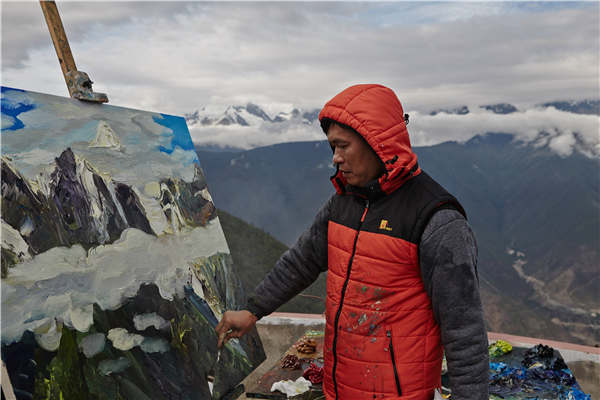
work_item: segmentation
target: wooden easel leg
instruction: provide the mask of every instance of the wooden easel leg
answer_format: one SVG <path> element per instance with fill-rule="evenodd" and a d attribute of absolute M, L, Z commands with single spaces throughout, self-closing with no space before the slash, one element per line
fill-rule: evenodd
<path fill-rule="evenodd" d="M 0 360 L 1 370 L 1 389 L 6 399 L 7 400 L 16 400 L 16 399 L 8 373 L 8 372 L 2 360 Z"/>

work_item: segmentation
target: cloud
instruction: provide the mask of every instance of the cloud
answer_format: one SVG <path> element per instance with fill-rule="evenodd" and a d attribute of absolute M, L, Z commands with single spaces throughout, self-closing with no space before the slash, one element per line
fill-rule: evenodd
<path fill-rule="evenodd" d="M 309 126 L 301 123 L 293 123 L 283 122 L 281 123 L 265 123 L 255 126 L 244 127 L 237 125 L 208 127 L 194 126 L 190 127 L 190 132 L 193 142 L 200 145 L 209 144 L 224 147 L 228 146 L 246 149 L 270 145 L 278 143 L 303 141 L 324 140 L 325 137 L 317 121 Z"/>
<path fill-rule="evenodd" d="M 569 156 L 575 149 L 589 156 L 600 156 L 600 140 L 598 134 L 600 127 L 600 116 L 576 114 L 558 110 L 554 107 L 542 108 L 534 108 L 509 114 L 497 114 L 474 105 L 469 105 L 470 113 L 464 115 L 450 114 L 444 112 L 433 115 L 416 111 L 408 111 L 411 119 L 408 127 L 412 146 L 429 146 L 448 141 L 464 142 L 476 135 L 482 135 L 489 132 L 514 134 L 515 140 L 539 146 L 547 146 L 561 156 Z M 247 149 L 284 142 L 324 140 L 325 138 L 317 121 L 311 125 L 285 122 L 277 124 L 267 123 L 256 126 L 244 127 L 236 125 L 213 127 L 192 126 L 190 130 L 194 143 L 202 145 L 217 145 L 223 147 L 229 146 Z"/>
<path fill-rule="evenodd" d="M 600 116 L 576 114 L 558 110 L 552 107 L 544 108 L 533 108 L 525 111 L 508 114 L 496 114 L 472 105 L 470 114 L 463 115 L 440 113 L 433 116 L 416 112 L 410 113 L 410 121 L 408 128 L 413 146 L 428 146 L 447 141 L 453 141 L 464 142 L 476 135 L 484 134 L 489 132 L 514 134 L 516 140 L 540 146 L 547 145 L 561 156 L 570 155 L 576 148 L 588 156 L 600 156 L 600 139 L 598 135 L 600 127 Z"/>
<path fill-rule="evenodd" d="M 553 137 L 549 142 L 549 147 L 563 157 L 571 155 L 574 147 L 576 143 L 576 140 L 573 134 L 569 132 Z"/>
<path fill-rule="evenodd" d="M 290 104 L 308 109 L 321 106 L 338 91 L 351 84 L 377 81 L 393 88 L 408 109 L 424 112 L 436 108 L 459 104 L 484 104 L 508 102 L 518 106 L 565 99 L 597 98 L 600 37 L 598 3 L 570 3 L 531 5 L 516 3 L 440 3 L 230 3 L 61 3 L 60 8 L 78 67 L 91 75 L 95 91 L 108 93 L 111 104 L 181 115 L 207 104 L 244 104 L 249 101 L 263 105 Z M 40 13 L 28 9 L 38 4 L 16 3 L 3 6 L 3 48 L 3 84 L 62 95 L 67 92 Z M 33 27 L 21 28 L 23 20 L 35 21 L 36 33 L 32 33 Z"/>
<path fill-rule="evenodd" d="M 149 17 L 168 17 L 180 12 L 184 12 L 190 3 L 178 2 L 120 2 L 116 4 L 108 5 L 104 2 L 61 2 L 57 5 L 68 40 L 75 43 L 87 37 L 92 29 L 110 29 L 116 25 L 127 24 Z M 29 57 L 28 50 L 52 46 L 51 40 L 41 7 L 37 1 L 3 1 L 0 5 L 0 9 L 2 24 L 2 60 L 3 68 L 22 68 Z M 74 54 L 77 62 L 77 54 Z"/>
<path fill-rule="evenodd" d="M 6 306 L 2 311 L 2 342 L 8 344 L 19 339 L 25 330 L 35 330 L 57 319 L 76 329 L 86 330 L 92 323 L 93 303 L 104 309 L 115 309 L 121 306 L 126 299 L 135 296 L 141 284 L 152 282 L 156 284 L 162 297 L 171 301 L 177 295 L 183 298 L 183 287 L 188 278 L 188 262 L 199 257 L 207 257 L 217 253 L 230 253 L 217 218 L 200 228 L 175 236 L 154 237 L 134 228 L 125 229 L 117 241 L 111 244 L 98 246 L 86 252 L 79 244 L 68 247 L 55 247 L 12 268 L 7 278 L 1 280 L 2 303 Z M 56 331 L 45 337 L 55 343 Z"/>

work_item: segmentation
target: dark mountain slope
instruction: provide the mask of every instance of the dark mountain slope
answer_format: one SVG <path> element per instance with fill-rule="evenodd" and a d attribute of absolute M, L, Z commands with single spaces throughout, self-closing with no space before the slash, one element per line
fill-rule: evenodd
<path fill-rule="evenodd" d="M 219 219 L 228 243 L 234 263 L 234 268 L 242 283 L 245 293 L 250 294 L 283 253 L 287 250 L 287 246 L 262 230 L 251 225 L 240 219 L 233 216 L 222 210 L 218 210 Z M 322 274 L 316 282 L 308 288 L 300 295 L 281 307 L 278 311 L 313 313 L 322 313 L 324 309 L 324 301 L 316 297 L 324 298 L 326 279 L 326 275 Z"/>
<path fill-rule="evenodd" d="M 331 152 L 326 142 L 301 142 L 274 145 L 241 152 L 198 152 L 201 164 L 206 173 L 210 192 L 222 209 L 263 229 L 288 245 L 293 244 L 302 231 L 309 226 L 318 210 L 324 202 L 334 191 L 328 177 L 334 172 L 331 168 Z"/>

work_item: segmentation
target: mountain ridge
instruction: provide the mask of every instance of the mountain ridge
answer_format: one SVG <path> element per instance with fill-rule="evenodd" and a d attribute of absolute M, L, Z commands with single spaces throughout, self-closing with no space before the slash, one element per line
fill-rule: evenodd
<path fill-rule="evenodd" d="M 10 267 L 27 254 L 34 256 L 55 247 L 81 244 L 85 249 L 115 242 L 127 228 L 136 228 L 153 236 L 178 232 L 184 227 L 202 226 L 209 220 L 215 217 L 213 204 L 205 189 L 204 177 L 198 167 L 193 182 L 187 182 L 174 178 L 167 178 L 155 183 L 155 199 L 145 198 L 133 186 L 114 180 L 107 174 L 101 172 L 87 160 L 73 153 L 72 148 L 66 148 L 55 160 L 48 175 L 40 174 L 32 181 L 22 175 L 7 156 L 3 156 L 1 161 L 2 187 L 2 225 L 10 228 L 15 237 L 11 243 L 2 242 L 2 276 L 5 277 Z M 22 256 L 13 251 L 22 247 L 22 242 L 27 243 L 27 250 Z"/>
<path fill-rule="evenodd" d="M 294 108 L 290 111 L 278 111 L 273 118 L 260 106 L 249 101 L 246 105 L 232 105 L 221 107 L 225 109 L 202 107 L 192 112 L 183 114 L 189 126 L 199 125 L 204 126 L 227 126 L 236 124 L 247 127 L 259 123 L 276 123 L 293 120 L 297 120 L 305 124 L 311 124 L 317 120 L 320 108 L 305 110 Z M 554 107 L 558 110 L 577 114 L 600 115 L 600 99 L 586 99 L 582 100 L 561 100 L 538 103 L 533 107 L 542 108 Z M 509 103 L 494 103 L 477 106 L 480 108 L 498 114 L 510 114 L 521 110 Z M 456 106 L 436 109 L 429 111 L 430 117 L 441 113 L 461 115 L 465 115 L 471 112 L 467 105 Z"/>
<path fill-rule="evenodd" d="M 188 125 L 193 126 L 199 124 L 202 126 L 224 126 L 235 125 L 246 126 L 256 125 L 262 123 L 279 123 L 292 120 L 306 124 L 312 124 L 317 118 L 319 110 L 308 110 L 304 111 L 298 108 L 294 108 L 290 111 L 279 111 L 276 115 L 272 117 L 263 109 L 258 105 L 250 102 L 245 105 L 230 105 L 226 107 L 224 111 L 220 112 L 214 109 L 210 110 L 204 107 L 184 115 Z"/>
<path fill-rule="evenodd" d="M 591 154 L 600 154 L 600 146 L 597 139 L 598 120 L 588 118 L 600 114 L 600 100 L 583 100 L 579 101 L 554 101 L 518 108 L 508 103 L 497 103 L 441 108 L 425 113 L 408 110 L 410 118 L 409 130 L 413 133 L 413 144 L 429 145 L 454 138 L 464 141 L 470 139 L 465 133 L 472 135 L 490 132 L 518 133 L 524 140 L 530 140 L 532 135 L 546 134 L 545 139 L 540 137 L 540 143 L 551 141 L 557 152 L 570 152 L 573 146 L 584 148 Z M 322 133 L 318 121 L 319 109 L 305 110 L 295 108 L 269 114 L 261 107 L 251 102 L 243 106 L 204 107 L 186 115 L 191 134 L 195 142 L 215 151 L 230 150 L 235 151 L 256 148 L 284 142 L 320 140 Z M 439 136 L 449 127 L 448 132 L 451 136 Z"/>

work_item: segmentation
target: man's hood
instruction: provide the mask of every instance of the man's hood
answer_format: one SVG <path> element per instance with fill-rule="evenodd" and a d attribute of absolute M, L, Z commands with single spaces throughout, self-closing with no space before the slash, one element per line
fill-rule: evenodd
<path fill-rule="evenodd" d="M 348 126 L 352 128 L 362 136 L 384 164 L 386 172 L 376 181 L 384 193 L 391 193 L 412 177 L 417 175 L 421 172 L 418 166 L 416 154 L 412 151 L 404 117 L 404 112 L 400 102 L 392 90 L 384 86 L 375 84 L 362 84 L 349 87 L 328 101 L 319 114 L 319 120 L 329 119 Z M 339 171 L 331 179 L 339 193 L 343 192 L 347 183 Z"/>

